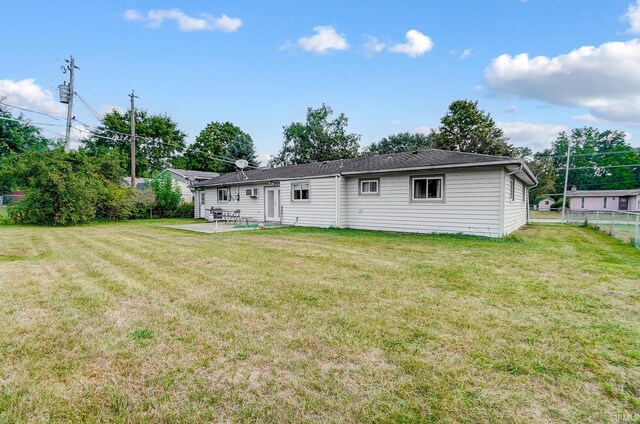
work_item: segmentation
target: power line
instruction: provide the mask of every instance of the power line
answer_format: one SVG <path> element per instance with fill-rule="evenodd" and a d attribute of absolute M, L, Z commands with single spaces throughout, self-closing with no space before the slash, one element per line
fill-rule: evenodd
<path fill-rule="evenodd" d="M 26 121 L 17 119 L 4 117 L 0 117 L 0 119 L 5 120 L 23 123 L 26 123 L 30 125 L 35 125 L 54 126 L 66 126 L 63 124 L 41 123 L 37 122 Z"/>
<path fill-rule="evenodd" d="M 103 117 L 101 117 L 99 113 L 95 111 L 95 109 L 90 106 L 77 92 L 75 93 L 79 99 L 83 104 L 96 118 L 100 123 L 102 123 Z"/>
<path fill-rule="evenodd" d="M 603 166 L 597 165 L 582 167 L 569 167 L 569 170 L 588 170 L 605 169 L 612 168 L 633 167 L 640 167 L 640 164 L 628 164 L 626 165 L 607 165 Z M 559 170 L 563 170 L 567 168 L 565 167 L 558 167 Z"/>
<path fill-rule="evenodd" d="M 55 120 L 63 120 L 62 118 L 58 118 L 51 115 L 45 112 L 38 111 L 9 104 L 4 102 L 0 102 L 0 104 L 2 104 L 6 106 L 24 111 L 34 113 L 48 117 Z"/>

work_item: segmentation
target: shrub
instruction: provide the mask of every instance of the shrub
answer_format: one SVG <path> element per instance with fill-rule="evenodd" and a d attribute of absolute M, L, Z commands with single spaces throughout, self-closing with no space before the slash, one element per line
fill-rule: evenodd
<path fill-rule="evenodd" d="M 184 218 L 193 218 L 194 216 L 194 203 L 192 202 L 184 203 L 183 201 L 177 208 L 175 217 Z"/>
<path fill-rule="evenodd" d="M 155 195 L 151 187 L 146 187 L 141 190 L 134 190 L 134 205 L 132 211 L 131 218 L 138 219 L 150 218 L 153 217 L 152 210 L 156 207 L 156 202 Z"/>
<path fill-rule="evenodd" d="M 171 217 L 176 216 L 177 211 L 182 199 L 180 188 L 175 185 L 173 180 L 168 173 L 164 173 L 155 177 L 151 182 L 151 186 L 155 195 L 156 205 L 153 212 L 159 217 Z"/>
<path fill-rule="evenodd" d="M 557 209 L 562 208 L 562 198 L 560 198 L 560 199 L 554 202 L 550 207 L 553 209 Z M 570 207 L 570 198 L 567 198 L 566 201 L 565 205 L 566 207 Z"/>
<path fill-rule="evenodd" d="M 74 152 L 68 153 L 57 151 L 46 151 L 38 152 L 34 151 L 15 156 L 4 167 L 3 173 L 11 173 L 13 178 L 25 191 L 24 198 L 13 206 L 9 213 L 13 221 L 22 223 L 44 225 L 71 225 L 90 221 L 96 217 L 97 202 L 99 193 L 102 186 L 102 179 L 96 172 L 95 167 L 83 153 Z"/>
<path fill-rule="evenodd" d="M 133 188 L 129 186 L 123 186 L 109 181 L 102 189 L 99 196 L 99 202 L 97 208 L 97 217 L 112 220 L 122 220 L 130 218 L 134 211 L 136 200 Z"/>

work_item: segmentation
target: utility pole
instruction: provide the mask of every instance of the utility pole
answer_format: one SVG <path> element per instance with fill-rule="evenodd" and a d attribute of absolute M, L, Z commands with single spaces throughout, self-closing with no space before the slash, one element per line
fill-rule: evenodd
<path fill-rule="evenodd" d="M 136 143 L 135 139 L 136 135 L 135 128 L 135 110 L 134 99 L 138 97 L 134 93 L 134 89 L 129 95 L 131 103 L 130 109 L 131 129 L 131 183 L 132 187 L 136 188 Z"/>
<path fill-rule="evenodd" d="M 565 221 L 566 197 L 568 181 L 569 169 L 570 165 L 571 145 L 571 139 L 567 137 L 568 144 L 567 157 L 565 173 L 564 186 L 562 206 L 562 211 L 561 222 L 564 223 Z"/>
<path fill-rule="evenodd" d="M 68 88 L 67 117 L 66 131 L 65 140 L 65 150 L 66 152 L 70 151 L 70 135 L 73 117 L 72 112 L 73 107 L 74 87 L 74 69 L 81 69 L 75 65 L 73 56 L 71 55 L 69 60 L 65 59 L 67 65 L 62 67 L 63 73 L 69 71 L 70 77 Z M 60 100 L 64 103 L 64 101 Z"/>

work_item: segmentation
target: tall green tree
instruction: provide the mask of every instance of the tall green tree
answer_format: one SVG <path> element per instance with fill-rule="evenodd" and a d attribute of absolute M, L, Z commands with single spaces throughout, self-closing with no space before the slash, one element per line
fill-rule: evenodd
<path fill-rule="evenodd" d="M 315 109 L 310 107 L 307 110 L 306 122 L 295 122 L 283 128 L 284 140 L 282 150 L 271 160 L 270 165 L 277 166 L 306 163 L 356 157 L 358 154 L 360 135 L 347 132 L 348 118 L 342 113 L 332 120 L 329 119 L 333 114 L 333 110 L 328 106 L 324 104 L 320 107 Z"/>
<path fill-rule="evenodd" d="M 139 110 L 135 112 L 136 128 L 136 169 L 138 176 L 149 176 L 155 172 L 160 171 L 171 165 L 185 149 L 185 133 L 180 130 L 176 122 L 167 115 L 157 114 L 151 115 L 145 110 Z M 130 139 L 129 135 L 131 131 L 130 120 L 131 116 L 129 111 L 123 113 L 114 109 L 113 111 L 105 115 L 101 126 L 94 130 L 89 138 L 83 141 L 85 149 L 93 154 L 100 154 L 114 149 L 127 165 L 127 169 L 130 174 Z"/>
<path fill-rule="evenodd" d="M 248 161 L 250 167 L 258 167 L 258 161 L 257 156 L 253 140 L 246 134 L 242 134 L 233 139 L 227 146 L 227 151 L 225 155 L 229 161 L 223 163 L 223 172 L 232 172 L 236 170 L 236 166 L 230 162 L 239 159 L 243 159 Z"/>
<path fill-rule="evenodd" d="M 640 149 L 633 148 L 626 140 L 624 131 L 608 130 L 601 131 L 592 127 L 575 128 L 569 133 L 562 131 L 553 143 L 551 148 L 537 154 L 537 158 L 546 158 L 553 163 L 556 184 L 555 191 L 560 193 L 563 189 L 564 177 L 568 144 L 571 143 L 571 157 L 569 177 L 569 188 L 575 185 L 578 189 L 587 190 L 626 189 L 640 187 L 640 167 L 635 165 L 640 163 Z"/>
<path fill-rule="evenodd" d="M 518 152 L 512 145 L 508 143 L 508 139 L 489 114 L 479 109 L 477 101 L 461 100 L 455 100 L 449 107 L 446 115 L 442 117 L 440 126 L 434 136 L 433 147 L 438 149 L 503 156 L 517 156 Z"/>
<path fill-rule="evenodd" d="M 187 149 L 183 158 L 183 166 L 188 169 L 203 171 L 218 172 L 229 172 L 235 170 L 235 166 L 231 163 L 220 160 L 220 158 L 224 158 L 228 161 L 232 162 L 237 159 L 244 159 L 254 166 L 256 165 L 255 149 L 253 141 L 249 135 L 233 124 L 229 122 L 211 122 L 203 129 L 192 144 Z"/>
<path fill-rule="evenodd" d="M 34 126 L 21 114 L 14 116 L 7 107 L 0 103 L 0 157 L 5 157 L 13 153 L 22 153 L 33 150 L 40 151 L 47 149 L 50 142 L 47 138 L 42 135 L 40 129 Z M 4 97 L 0 97 L 0 101 L 4 100 Z"/>
<path fill-rule="evenodd" d="M 373 143 L 364 149 L 364 153 L 367 154 L 377 155 L 424 150 L 431 148 L 433 141 L 433 135 L 431 134 L 413 133 L 406 132 L 392 135 L 383 138 L 378 142 Z"/>

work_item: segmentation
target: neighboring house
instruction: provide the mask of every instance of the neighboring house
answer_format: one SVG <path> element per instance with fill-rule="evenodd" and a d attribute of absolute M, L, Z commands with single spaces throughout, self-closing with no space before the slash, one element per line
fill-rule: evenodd
<path fill-rule="evenodd" d="M 168 172 L 174 182 L 174 185 L 180 189 L 183 201 L 187 203 L 194 201 L 194 196 L 191 189 L 189 187 L 194 184 L 219 176 L 220 173 L 177 169 L 173 168 L 166 168 L 163 172 Z M 136 177 L 136 188 L 142 190 L 147 185 L 151 183 L 152 178 L 148 178 Z M 131 185 L 131 177 L 124 177 L 123 180 L 125 185 Z"/>
<path fill-rule="evenodd" d="M 416 233 L 459 233 L 497 237 L 511 233 L 527 222 L 528 188 L 538 182 L 522 160 L 513 158 L 437 150 L 421 151 L 348 159 L 230 173 L 193 185 L 195 192 L 195 216 L 205 218 L 211 207 L 233 210 L 240 209 L 242 216 L 267 221 L 274 221 L 290 225 L 349 228 Z"/>
<path fill-rule="evenodd" d="M 577 190 L 575 186 L 566 195 L 571 198 L 570 207 L 571 210 L 587 210 L 640 211 L 640 188 L 625 190 Z"/>
<path fill-rule="evenodd" d="M 140 190 L 143 190 L 145 186 L 151 182 L 151 178 L 136 177 L 136 188 Z M 131 185 L 131 177 L 123 177 L 123 184 L 126 185 Z"/>
<path fill-rule="evenodd" d="M 163 172 L 169 172 L 172 178 L 177 184 L 181 191 L 183 201 L 188 203 L 194 201 L 194 195 L 189 187 L 194 184 L 211 179 L 220 175 L 219 173 L 211 172 L 187 170 L 172 168 L 168 168 Z"/>
<path fill-rule="evenodd" d="M 554 200 L 550 197 L 548 197 L 543 199 L 538 203 L 537 208 L 540 211 L 549 211 L 551 210 L 551 206 L 554 202 Z"/>

